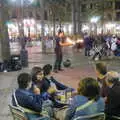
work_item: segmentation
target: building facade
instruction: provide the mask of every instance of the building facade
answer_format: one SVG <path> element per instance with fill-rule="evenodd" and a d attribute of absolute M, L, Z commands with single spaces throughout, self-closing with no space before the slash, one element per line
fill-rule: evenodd
<path fill-rule="evenodd" d="M 80 9 L 81 9 L 80 16 L 80 21 L 83 23 L 89 23 L 91 22 L 91 18 L 96 17 L 96 16 L 100 18 L 99 19 L 96 24 L 97 24 L 98 28 L 100 27 L 98 26 L 102 26 L 101 30 L 102 28 L 106 34 L 106 32 L 109 32 L 116 33 L 116 32 L 120 33 L 120 30 L 117 29 L 120 29 L 118 26 L 119 26 L 120 16 L 120 0 L 85 0 L 81 0 Z M 111 31 L 111 29 L 113 29 L 114 27 L 114 30 Z"/>

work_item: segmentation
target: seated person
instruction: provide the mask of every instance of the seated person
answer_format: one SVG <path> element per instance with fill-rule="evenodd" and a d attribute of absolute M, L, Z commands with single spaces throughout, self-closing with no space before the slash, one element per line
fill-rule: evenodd
<path fill-rule="evenodd" d="M 33 67 L 31 72 L 32 80 L 32 91 L 36 92 L 34 93 L 39 92 L 35 89 L 38 88 L 40 89 L 38 90 L 40 90 L 43 77 L 43 72 L 41 67 L 36 66 L 34 67 Z"/>
<path fill-rule="evenodd" d="M 43 71 L 44 77 L 43 78 L 45 82 L 45 83 L 42 88 L 42 91 L 46 91 L 46 90 L 50 85 L 54 87 L 57 91 L 61 90 L 65 90 L 68 89 L 72 91 L 75 90 L 73 88 L 69 88 L 69 87 L 61 83 L 54 79 L 54 78 L 51 73 L 52 73 L 52 65 L 48 64 L 47 64 L 43 67 Z"/>
<path fill-rule="evenodd" d="M 102 97 L 106 97 L 107 93 L 107 88 L 108 88 L 105 81 L 107 72 L 107 66 L 102 62 L 98 62 L 100 63 L 96 63 L 96 68 L 95 69 L 97 77 L 97 79 L 99 83 L 101 89 L 100 92 L 102 93 L 100 93 Z"/>
<path fill-rule="evenodd" d="M 120 118 L 120 84 L 119 77 L 118 73 L 114 71 L 111 71 L 107 73 L 107 75 L 106 82 L 108 86 L 109 86 L 107 99 L 105 108 L 105 112 L 107 115 L 107 120 L 114 120 L 110 117 L 113 116 L 119 116 Z"/>
<path fill-rule="evenodd" d="M 104 99 L 100 97 L 100 90 L 98 82 L 94 79 L 90 77 L 86 78 L 85 78 L 81 80 L 80 79 L 78 90 L 78 95 L 74 96 L 68 109 L 66 113 L 65 120 L 74 120 L 72 119 L 79 117 L 77 116 L 91 115 L 97 113 L 104 112 L 104 108 L 105 104 L 104 103 Z M 84 107 L 82 106 L 85 105 Z M 89 105 L 86 105 L 87 104 Z"/>
<path fill-rule="evenodd" d="M 32 71 L 32 75 L 33 87 L 32 87 L 35 92 L 36 90 L 34 89 L 36 85 L 40 90 L 40 92 L 42 96 L 44 99 L 44 100 L 48 98 L 53 101 L 54 107 L 55 107 L 59 108 L 64 106 L 67 104 L 62 104 L 56 101 L 54 97 L 57 95 L 55 95 L 56 89 L 55 90 L 53 86 L 51 86 L 50 82 L 44 79 L 43 78 L 43 72 L 41 68 L 39 67 L 33 67 Z"/>
<path fill-rule="evenodd" d="M 17 106 L 17 103 L 18 103 L 19 106 L 20 104 L 20 106 L 31 110 L 39 113 L 42 111 L 43 100 L 41 95 L 39 94 L 37 94 L 37 95 L 31 92 L 30 92 L 29 88 L 30 90 L 32 83 L 31 76 L 27 73 L 21 73 L 18 77 L 17 79 L 19 88 L 17 89 L 16 90 L 14 94 L 13 96 L 12 94 L 12 102 L 14 106 Z M 40 114 L 33 114 L 27 113 L 29 114 L 25 113 L 28 115 L 28 118 L 33 118 L 40 117 Z M 16 99 L 15 101 L 15 97 Z M 17 100 L 17 101 L 16 103 L 16 100 Z"/>

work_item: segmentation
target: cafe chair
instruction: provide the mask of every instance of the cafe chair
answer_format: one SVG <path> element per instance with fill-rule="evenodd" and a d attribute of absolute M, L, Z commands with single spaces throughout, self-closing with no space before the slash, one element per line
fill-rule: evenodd
<path fill-rule="evenodd" d="M 80 116 L 74 119 L 75 120 L 105 120 L 105 114 L 103 113 L 99 113 L 91 115 Z"/>
<path fill-rule="evenodd" d="M 28 120 L 26 115 L 24 111 L 18 107 L 17 107 L 10 105 L 9 104 L 10 111 L 12 115 L 13 119 L 14 120 Z"/>
<path fill-rule="evenodd" d="M 111 116 L 105 115 L 105 120 L 120 120 L 120 117 L 118 116 Z"/>
<path fill-rule="evenodd" d="M 12 115 L 13 119 L 14 120 L 31 120 L 27 117 L 26 113 L 21 107 L 17 107 L 12 105 L 9 105 L 10 111 Z M 46 116 L 42 116 L 37 118 L 31 119 L 32 120 L 50 120 L 50 118 Z"/>

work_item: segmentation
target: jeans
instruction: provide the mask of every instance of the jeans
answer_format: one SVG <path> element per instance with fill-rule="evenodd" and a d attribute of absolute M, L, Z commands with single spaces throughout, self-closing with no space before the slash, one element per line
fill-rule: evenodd
<path fill-rule="evenodd" d="M 62 51 L 58 49 L 59 50 L 55 49 L 56 58 L 54 66 L 54 70 L 60 70 L 61 69 L 62 57 L 63 59 Z"/>

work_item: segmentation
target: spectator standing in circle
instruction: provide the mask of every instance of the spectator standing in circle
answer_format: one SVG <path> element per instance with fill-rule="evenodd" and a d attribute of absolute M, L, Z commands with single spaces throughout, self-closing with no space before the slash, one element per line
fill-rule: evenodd
<path fill-rule="evenodd" d="M 86 33 L 84 37 L 84 41 L 85 51 L 85 56 L 90 56 L 90 50 L 92 47 L 92 40 L 91 40 L 89 35 Z"/>

